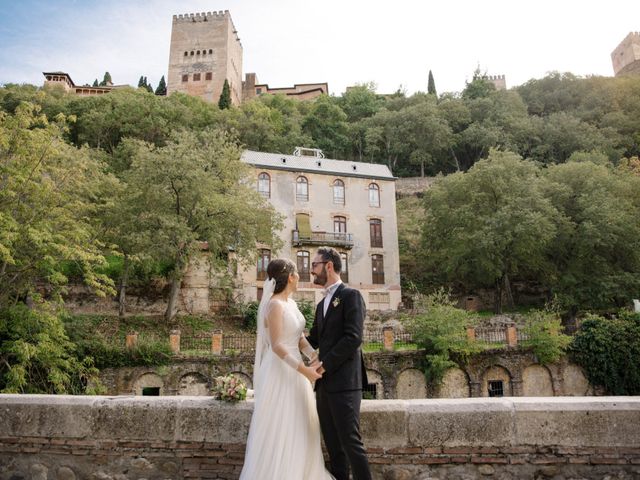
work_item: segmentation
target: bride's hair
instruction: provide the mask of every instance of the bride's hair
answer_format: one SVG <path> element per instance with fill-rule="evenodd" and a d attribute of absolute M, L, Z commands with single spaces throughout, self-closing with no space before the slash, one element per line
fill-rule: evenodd
<path fill-rule="evenodd" d="M 282 292 L 286 287 L 288 283 L 289 275 L 295 273 L 296 267 L 292 261 L 288 259 L 282 259 L 275 259 L 270 262 L 267 267 L 267 276 L 275 280 L 275 284 L 273 293 L 276 294 Z"/>

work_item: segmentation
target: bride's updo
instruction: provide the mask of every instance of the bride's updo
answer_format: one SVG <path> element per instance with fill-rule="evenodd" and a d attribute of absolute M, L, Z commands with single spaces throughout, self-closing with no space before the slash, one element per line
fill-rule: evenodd
<path fill-rule="evenodd" d="M 296 266 L 291 260 L 278 258 L 280 259 L 275 259 L 270 262 L 267 267 L 267 274 L 269 278 L 275 280 L 274 294 L 282 292 L 286 287 L 288 283 L 289 275 L 293 274 L 296 270 Z"/>

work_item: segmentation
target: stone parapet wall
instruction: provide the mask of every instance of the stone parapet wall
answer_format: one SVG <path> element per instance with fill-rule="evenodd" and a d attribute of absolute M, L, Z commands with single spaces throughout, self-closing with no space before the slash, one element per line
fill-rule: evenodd
<path fill-rule="evenodd" d="M 438 478 L 461 479 L 579 478 L 583 479 L 636 478 L 640 475 L 640 402 L 638 397 L 540 398 L 363 401 L 362 430 L 375 478 L 389 480 Z M 0 480 L 19 479 L 99 479 L 104 480 L 145 479 L 238 478 L 243 461 L 245 445 L 253 404 L 248 402 L 230 405 L 204 397 L 86 397 L 31 395 L 0 395 Z"/>

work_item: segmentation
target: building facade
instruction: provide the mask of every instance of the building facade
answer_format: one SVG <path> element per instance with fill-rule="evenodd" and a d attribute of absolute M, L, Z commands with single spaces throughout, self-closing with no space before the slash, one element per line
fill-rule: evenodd
<path fill-rule="evenodd" d="M 243 102 L 260 95 L 269 94 L 281 94 L 299 100 L 311 100 L 323 94 L 328 94 L 328 83 L 322 83 L 296 84 L 292 87 L 278 87 L 270 88 L 268 84 L 259 83 L 255 73 L 247 73 L 243 82 Z"/>
<path fill-rule="evenodd" d="M 254 167 L 256 189 L 286 218 L 281 236 L 285 244 L 279 252 L 260 247 L 256 267 L 242 272 L 242 291 L 246 301 L 260 299 L 268 262 L 277 257 L 291 258 L 297 265 L 300 279 L 296 298 L 317 303 L 322 297 L 321 288 L 314 284 L 310 274 L 312 257 L 319 246 L 332 246 L 341 253 L 343 264 L 342 281 L 361 291 L 369 310 L 396 310 L 401 301 L 395 189 L 395 179 L 386 165 L 325 159 L 319 150 L 297 149 L 296 154 L 290 155 L 245 151 L 241 159 Z"/>
<path fill-rule="evenodd" d="M 241 43 L 228 11 L 173 15 L 167 87 L 167 93 L 180 92 L 199 97 L 210 102 L 217 102 L 222 91 L 225 79 L 229 82 L 232 104 L 239 105 L 242 99 L 242 60 L 243 52 Z"/>
<path fill-rule="evenodd" d="M 615 76 L 630 75 L 640 75 L 640 32 L 630 32 L 625 38 L 611 54 L 611 58 Z"/>

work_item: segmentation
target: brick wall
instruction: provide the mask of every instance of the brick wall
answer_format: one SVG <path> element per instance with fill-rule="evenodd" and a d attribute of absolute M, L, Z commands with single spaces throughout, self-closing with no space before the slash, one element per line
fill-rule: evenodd
<path fill-rule="evenodd" d="M 601 479 L 613 474 L 618 479 L 640 478 L 640 397 L 583 397 L 579 398 L 523 398 L 402 401 L 398 400 L 364 401 L 362 415 L 362 429 L 375 479 L 396 480 L 431 477 L 476 479 L 564 478 Z M 93 397 L 0 395 L 0 480 L 47 479 L 61 480 L 84 479 L 237 479 L 242 466 L 246 437 L 252 410 L 252 401 L 231 405 L 200 397 Z"/>

